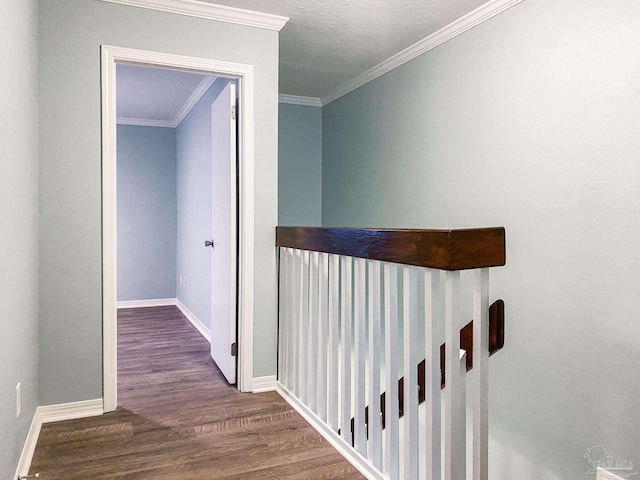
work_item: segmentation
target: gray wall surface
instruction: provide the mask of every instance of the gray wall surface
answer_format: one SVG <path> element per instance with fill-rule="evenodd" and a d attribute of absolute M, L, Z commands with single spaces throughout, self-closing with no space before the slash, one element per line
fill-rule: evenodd
<path fill-rule="evenodd" d="M 117 230 L 118 244 L 117 248 L 118 262 L 117 275 L 118 301 L 176 298 L 176 245 L 177 231 L 176 170 L 176 129 L 126 125 L 117 125 Z"/>
<path fill-rule="evenodd" d="M 43 405 L 99 398 L 102 390 L 101 173 L 100 45 L 112 45 L 248 64 L 253 64 L 255 108 L 255 213 L 254 377 L 276 373 L 277 302 L 274 230 L 277 220 L 277 132 L 278 32 L 91 0 L 41 0 L 39 18 L 40 78 L 39 83 L 40 187 L 40 376 L 39 401 Z"/>
<path fill-rule="evenodd" d="M 322 109 L 318 107 L 295 105 L 280 103 L 279 108 L 278 199 L 278 225 L 321 226 L 322 206 Z"/>
<path fill-rule="evenodd" d="M 2 164 L 0 179 L 0 303 L 0 441 L 0 478 L 12 479 L 38 401 L 38 180 L 37 93 L 38 83 L 37 20 L 37 1 L 17 1 L 1 0 L 0 5 L 0 57 L 3 71 L 0 77 L 0 157 Z M 20 417 L 16 419 L 16 384 L 21 382 L 22 410 Z"/>
<path fill-rule="evenodd" d="M 194 107 L 177 128 L 177 155 L 178 229 L 177 252 L 177 275 L 186 276 L 186 285 L 177 285 L 177 297 L 206 327 L 211 328 L 211 306 L 212 276 L 211 249 L 204 247 L 204 241 L 212 237 L 212 144 L 211 105 L 228 83 L 228 79 L 218 78 Z"/>
<path fill-rule="evenodd" d="M 626 460 L 640 462 L 640 396 L 639 313 L 640 309 L 640 250 L 636 242 L 640 234 L 640 3 L 633 0 L 538 0 L 526 1 L 333 102 L 323 108 L 323 225 L 435 228 L 505 226 L 507 234 L 507 265 L 492 272 L 491 299 L 502 298 L 506 301 L 506 348 L 490 359 L 490 479 L 495 480 L 583 479 L 592 466 L 584 457 L 587 449 L 598 445 Z"/>

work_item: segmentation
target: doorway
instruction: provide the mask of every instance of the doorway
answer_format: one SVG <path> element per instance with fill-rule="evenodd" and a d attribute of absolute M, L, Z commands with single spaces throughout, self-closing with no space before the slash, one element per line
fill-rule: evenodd
<path fill-rule="evenodd" d="M 102 102 L 103 184 L 102 198 L 103 210 L 103 329 L 104 412 L 113 411 L 117 406 L 117 274 L 116 179 L 116 63 L 151 67 L 210 75 L 234 80 L 238 88 L 238 109 L 240 113 L 238 121 L 237 176 L 238 202 L 237 207 L 238 230 L 237 243 L 233 247 L 238 252 L 237 295 L 237 311 L 233 304 L 233 316 L 237 315 L 237 385 L 239 390 L 245 392 L 252 390 L 253 318 L 253 107 L 253 79 L 252 66 L 116 47 L 102 46 Z M 231 356 L 231 344 L 228 352 Z"/>

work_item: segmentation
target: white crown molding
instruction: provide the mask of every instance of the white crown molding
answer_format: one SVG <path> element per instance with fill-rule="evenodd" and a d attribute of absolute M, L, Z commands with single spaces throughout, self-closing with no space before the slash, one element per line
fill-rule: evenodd
<path fill-rule="evenodd" d="M 174 306 L 178 303 L 176 298 L 164 298 L 162 299 L 148 299 L 142 300 L 120 301 L 117 302 L 117 309 L 130 308 L 144 308 L 149 307 L 170 306 Z"/>
<path fill-rule="evenodd" d="M 103 415 L 103 398 L 99 399 L 44 406 L 40 406 L 36 408 L 18 464 L 14 478 L 28 475 L 42 425 L 45 423 Z"/>
<path fill-rule="evenodd" d="M 116 122 L 119 125 L 145 126 L 150 127 L 175 128 L 173 121 L 164 120 L 142 119 L 123 117 L 117 117 Z"/>
<path fill-rule="evenodd" d="M 468 14 L 455 21 L 377 65 L 339 87 L 322 98 L 321 102 L 323 106 L 345 95 L 380 76 L 455 37 L 523 1 L 524 0 L 491 0 Z"/>
<path fill-rule="evenodd" d="M 177 128 L 208 90 L 218 77 L 214 76 L 206 76 L 194 91 L 177 114 L 172 121 L 166 120 L 143 119 L 123 117 L 117 117 L 117 124 L 126 125 L 157 127 L 170 128 Z"/>
<path fill-rule="evenodd" d="M 215 81 L 218 78 L 214 76 L 206 76 L 197 87 L 173 120 L 172 123 L 176 129 L 184 119 L 198 102 L 204 95 Z"/>
<path fill-rule="evenodd" d="M 279 96 L 279 103 L 298 105 L 316 107 L 322 107 L 322 103 L 320 98 L 314 97 L 301 96 L 281 94 Z"/>
<path fill-rule="evenodd" d="M 179 299 L 175 299 L 176 303 L 175 304 L 182 313 L 187 319 L 210 344 L 211 342 L 211 330 L 190 311 Z"/>
<path fill-rule="evenodd" d="M 288 21 L 289 17 L 286 17 L 231 7 L 195 0 L 101 0 L 106 2 L 156 10 L 171 13 L 248 26 L 271 30 L 280 31 Z"/>

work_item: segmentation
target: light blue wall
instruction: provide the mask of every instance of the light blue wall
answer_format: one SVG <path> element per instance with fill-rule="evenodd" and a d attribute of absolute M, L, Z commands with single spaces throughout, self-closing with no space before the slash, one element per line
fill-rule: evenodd
<path fill-rule="evenodd" d="M 212 164 L 211 105 L 229 81 L 219 77 L 177 128 L 177 204 L 178 212 L 177 275 L 186 276 L 186 285 L 177 285 L 177 298 L 201 321 L 210 329 L 211 323 L 211 287 L 212 277 L 211 248 L 204 248 L 204 241 L 212 238 Z"/>
<path fill-rule="evenodd" d="M 277 306 L 276 271 L 274 242 L 277 219 L 277 158 L 278 32 L 93 0 L 41 0 L 39 16 L 39 62 L 40 214 L 40 403 L 44 405 L 99 398 L 102 394 L 101 147 L 100 45 L 113 45 L 253 65 L 255 110 L 255 214 L 254 366 L 254 376 L 276 374 Z"/>
<path fill-rule="evenodd" d="M 318 107 L 294 105 L 281 103 L 279 107 L 278 202 L 278 225 L 316 226 L 321 225 L 322 205 L 322 109 Z"/>
<path fill-rule="evenodd" d="M 176 175 L 176 129 L 141 126 L 117 125 L 117 191 L 118 201 L 117 224 L 118 246 L 118 301 L 171 298 L 176 298 L 176 246 L 177 230 Z"/>
<path fill-rule="evenodd" d="M 640 2 L 633 0 L 528 0 L 331 103 L 323 108 L 323 223 L 327 225 L 445 228 L 505 225 L 507 233 L 507 266 L 492 272 L 491 298 L 506 300 L 507 346 L 490 360 L 490 478 L 494 480 L 587 479 L 586 449 L 598 445 L 637 465 L 640 460 L 638 400 L 640 396 L 639 322 L 640 258 L 640 161 Z"/>
<path fill-rule="evenodd" d="M 0 478 L 7 479 L 13 478 L 21 451 L 37 404 L 38 386 L 38 140 L 37 132 L 38 103 L 37 1 L 0 1 L 0 58 L 3 64 L 0 79 L 0 162 L 2 166 L 0 177 L 0 276 L 0 385 Z M 16 418 L 16 386 L 19 381 L 22 389 L 22 411 L 20 417 Z"/>

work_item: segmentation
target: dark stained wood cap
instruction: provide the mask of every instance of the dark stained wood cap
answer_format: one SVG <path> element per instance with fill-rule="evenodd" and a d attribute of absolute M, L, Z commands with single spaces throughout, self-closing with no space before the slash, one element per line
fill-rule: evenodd
<path fill-rule="evenodd" d="M 276 246 L 286 247 L 369 259 L 452 271 L 505 265 L 506 259 L 505 228 L 501 227 L 449 230 L 331 228 L 319 227 L 290 227 L 278 226 L 276 230 Z"/>

